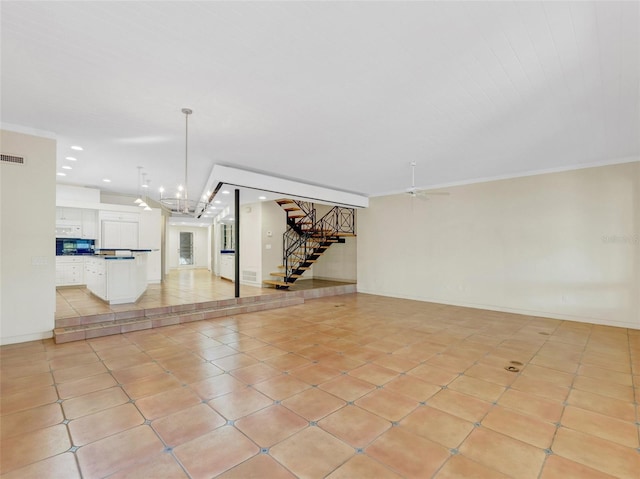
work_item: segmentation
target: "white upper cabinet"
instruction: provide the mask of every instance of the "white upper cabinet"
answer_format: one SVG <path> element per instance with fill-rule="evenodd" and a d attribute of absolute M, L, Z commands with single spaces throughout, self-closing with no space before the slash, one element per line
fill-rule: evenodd
<path fill-rule="evenodd" d="M 92 239 L 96 240 L 98 238 L 97 215 L 97 211 L 92 209 L 82 209 L 82 238 L 88 239 Z"/>
<path fill-rule="evenodd" d="M 100 248 L 107 249 L 138 249 L 140 244 L 139 239 L 139 227 L 140 215 L 135 213 L 110 212 L 102 211 L 99 213 L 101 230 L 100 239 Z"/>
<path fill-rule="evenodd" d="M 82 220 L 82 209 L 78 208 L 56 207 L 56 223 L 65 222 L 72 222 L 80 224 Z"/>

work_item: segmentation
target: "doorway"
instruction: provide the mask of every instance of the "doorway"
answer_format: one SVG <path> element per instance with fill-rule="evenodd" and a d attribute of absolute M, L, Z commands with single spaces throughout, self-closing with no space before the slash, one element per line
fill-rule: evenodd
<path fill-rule="evenodd" d="M 188 266 L 194 264 L 193 237 L 193 232 L 179 232 L 179 266 Z"/>

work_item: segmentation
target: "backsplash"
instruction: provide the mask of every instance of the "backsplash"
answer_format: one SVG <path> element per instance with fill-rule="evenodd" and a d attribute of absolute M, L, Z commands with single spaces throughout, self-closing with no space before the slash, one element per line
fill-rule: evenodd
<path fill-rule="evenodd" d="M 95 240 L 90 239 L 68 238 L 56 238 L 56 256 L 67 255 L 92 255 L 95 251 Z"/>

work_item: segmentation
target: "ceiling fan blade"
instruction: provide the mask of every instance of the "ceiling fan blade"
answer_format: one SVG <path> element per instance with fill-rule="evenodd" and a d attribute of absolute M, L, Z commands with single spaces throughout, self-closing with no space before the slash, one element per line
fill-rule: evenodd
<path fill-rule="evenodd" d="M 425 190 L 420 190 L 415 192 L 416 195 L 421 196 L 434 196 L 438 195 L 439 196 L 447 196 L 451 194 L 448 192 L 437 192 Z"/>

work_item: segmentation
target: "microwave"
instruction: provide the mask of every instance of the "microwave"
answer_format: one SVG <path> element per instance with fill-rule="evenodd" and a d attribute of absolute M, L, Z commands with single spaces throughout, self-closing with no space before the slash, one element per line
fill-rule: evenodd
<path fill-rule="evenodd" d="M 68 225 L 57 225 L 55 233 L 56 233 L 56 238 L 82 238 L 82 229 L 80 224 L 70 224 Z"/>

